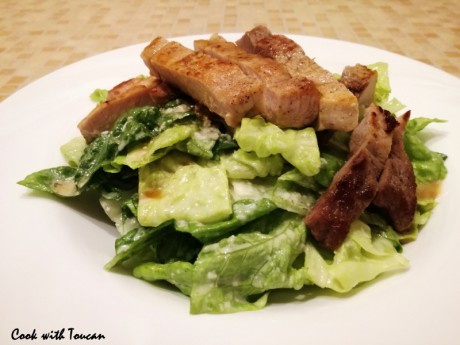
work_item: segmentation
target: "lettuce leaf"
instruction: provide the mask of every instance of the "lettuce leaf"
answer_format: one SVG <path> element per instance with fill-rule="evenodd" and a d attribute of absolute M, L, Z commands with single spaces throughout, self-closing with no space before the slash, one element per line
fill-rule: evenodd
<path fill-rule="evenodd" d="M 100 104 L 106 101 L 108 97 L 109 92 L 107 89 L 103 89 L 97 88 L 90 94 L 90 100 L 94 102 Z"/>
<path fill-rule="evenodd" d="M 300 216 L 285 212 L 280 214 L 275 212 L 266 217 L 265 228 L 259 228 L 257 222 L 248 225 L 245 232 L 237 235 L 233 235 L 218 242 L 203 247 L 194 265 L 193 282 L 190 296 L 191 314 L 206 313 L 227 313 L 260 309 L 267 303 L 266 291 L 279 288 L 289 288 L 300 289 L 303 285 L 304 279 L 302 274 L 292 266 L 293 262 L 302 251 L 305 240 L 305 226 Z"/>
<path fill-rule="evenodd" d="M 203 167 L 198 164 L 188 155 L 178 152 L 172 152 L 159 160 L 139 168 L 139 194 L 138 217 L 139 223 L 144 226 L 157 226 L 165 221 L 173 219 L 208 223 L 225 220 L 232 212 L 228 179 L 224 168 L 217 164 Z"/>
<path fill-rule="evenodd" d="M 102 191 L 99 201 L 105 213 L 115 225 L 120 234 L 123 235 L 132 230 L 141 227 L 137 219 L 137 212 L 138 196 L 137 191 L 124 191 L 114 187 L 111 191 Z"/>
<path fill-rule="evenodd" d="M 401 254 L 397 250 L 391 241 L 381 236 L 372 236 L 370 226 L 358 220 L 353 222 L 348 237 L 342 245 L 334 254 L 332 259 L 326 258 L 316 249 L 312 243 L 307 243 L 305 250 L 305 274 L 306 280 L 322 288 L 327 288 L 340 293 L 348 292 L 358 284 L 372 280 L 382 273 L 408 268 L 408 260 Z"/>
<path fill-rule="evenodd" d="M 140 227 L 130 231 L 116 240 L 115 245 L 116 254 L 111 261 L 104 266 L 108 270 L 118 267 L 122 267 L 131 269 L 147 262 L 166 263 L 179 261 L 192 262 L 196 257 L 202 246 L 198 241 L 188 234 L 175 231 L 172 222 L 166 222 L 157 227 Z"/>
<path fill-rule="evenodd" d="M 321 165 L 320 158 L 320 154 L 314 129 L 309 127 L 304 129 L 298 130 L 289 129 L 283 130 L 259 117 L 253 118 L 244 118 L 240 126 L 236 131 L 234 137 L 241 149 L 248 152 L 254 152 L 261 158 L 279 154 L 288 162 L 294 166 L 306 176 L 312 176 L 318 173 Z"/>
<path fill-rule="evenodd" d="M 234 203 L 232 207 L 233 212 L 230 219 L 209 224 L 205 224 L 194 221 L 176 220 L 175 225 L 176 229 L 183 232 L 187 232 L 204 243 L 208 243 L 216 240 L 234 231 L 243 225 L 260 217 L 269 213 L 275 209 L 276 205 L 268 199 L 263 198 L 258 200 L 239 200 Z"/>
<path fill-rule="evenodd" d="M 221 157 L 221 162 L 227 172 L 229 178 L 236 179 L 253 179 L 257 177 L 277 176 L 280 175 L 284 165 L 284 161 L 280 155 L 273 155 L 266 157 L 259 158 L 255 152 L 247 152 L 240 149 L 230 154 Z"/>
<path fill-rule="evenodd" d="M 418 134 L 431 123 L 435 123 L 446 122 L 442 120 L 434 118 L 433 119 L 422 117 L 410 119 L 407 125 L 404 138 L 404 143 L 405 149 L 411 161 L 413 166 L 417 184 L 424 184 L 444 180 L 447 174 L 447 169 L 445 165 L 446 155 L 430 150 L 423 139 Z"/>
<path fill-rule="evenodd" d="M 83 154 L 87 144 L 83 136 L 77 136 L 61 146 L 60 151 L 68 165 L 72 167 L 77 167 Z"/>
<path fill-rule="evenodd" d="M 313 177 L 308 177 L 302 174 L 297 169 L 293 169 L 280 176 L 277 180 L 273 190 L 272 199 L 275 204 L 280 208 L 301 215 L 306 215 L 313 205 L 317 198 L 317 193 L 314 192 L 320 190 Z"/>
<path fill-rule="evenodd" d="M 389 99 L 391 92 L 391 88 L 389 79 L 389 75 L 388 64 L 383 62 L 378 62 L 368 65 L 367 67 L 377 72 L 378 73 L 376 85 L 374 95 L 374 103 L 389 111 L 394 114 L 401 110 L 405 108 L 405 105 L 403 104 L 395 98 Z"/>
<path fill-rule="evenodd" d="M 119 169 L 119 165 L 126 165 L 133 169 L 137 169 L 164 156 L 166 154 L 177 144 L 191 137 L 194 132 L 197 129 L 195 124 L 189 125 L 179 125 L 169 128 L 168 128 L 161 133 L 154 137 L 146 144 L 141 144 L 129 150 L 126 155 L 120 155 L 116 157 L 110 165 L 114 167 L 117 172 Z"/>
<path fill-rule="evenodd" d="M 191 292 L 193 277 L 193 269 L 194 267 L 192 263 L 181 261 L 173 261 L 175 262 L 164 263 L 164 264 L 153 262 L 147 262 L 135 267 L 132 272 L 135 277 L 146 281 L 153 282 L 160 280 L 166 281 L 177 287 L 183 294 L 189 296 Z"/>
<path fill-rule="evenodd" d="M 37 171 L 28 175 L 22 180 L 17 183 L 21 185 L 35 190 L 66 197 L 78 196 L 82 191 L 76 188 L 76 177 L 78 172 L 77 168 L 66 166 L 62 166 L 60 167 L 50 168 Z"/>

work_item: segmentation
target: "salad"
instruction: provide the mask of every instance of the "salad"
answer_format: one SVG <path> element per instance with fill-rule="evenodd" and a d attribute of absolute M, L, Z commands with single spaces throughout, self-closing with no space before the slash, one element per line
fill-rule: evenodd
<path fill-rule="evenodd" d="M 240 126 L 233 131 L 219 122 L 202 116 L 190 99 L 178 98 L 159 106 L 147 106 L 130 109 L 109 130 L 104 132 L 88 145 L 83 137 L 74 138 L 60 148 L 68 165 L 45 169 L 26 176 L 19 184 L 29 188 L 66 197 L 73 197 L 86 193 L 97 193 L 103 210 L 113 222 L 120 235 L 115 242 L 115 255 L 105 266 L 106 270 L 122 269 L 147 282 L 167 281 L 190 298 L 190 313 L 229 313 L 261 309 L 268 304 L 270 291 L 277 289 L 301 289 L 307 286 L 315 286 L 340 293 L 344 293 L 387 272 L 407 269 L 409 261 L 403 254 L 403 244 L 415 240 L 436 206 L 436 193 L 428 193 L 446 177 L 445 155 L 428 149 L 420 134 L 429 124 L 443 120 L 419 117 L 409 120 L 404 137 L 405 149 L 413 165 L 418 190 L 417 209 L 411 231 L 396 233 L 383 214 L 369 208 L 352 224 L 349 234 L 338 250 L 328 251 L 316 244 L 303 220 L 318 198 L 328 187 L 337 171 L 346 163 L 350 133 L 334 132 L 330 141 L 333 145 L 322 147 L 313 128 L 283 130 L 259 117 L 244 118 Z M 387 64 L 377 63 L 368 67 L 379 71 L 373 102 L 395 114 L 405 106 L 390 97 Z M 100 90 L 92 94 L 93 99 L 103 101 L 106 93 Z"/>

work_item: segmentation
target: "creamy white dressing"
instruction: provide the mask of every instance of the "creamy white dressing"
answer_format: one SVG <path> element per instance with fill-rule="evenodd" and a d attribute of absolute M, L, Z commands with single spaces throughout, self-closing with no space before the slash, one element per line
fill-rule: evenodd
<path fill-rule="evenodd" d="M 55 193 L 62 196 L 75 196 L 77 193 L 77 187 L 74 181 L 72 180 L 55 180 L 52 185 L 52 188 Z"/>

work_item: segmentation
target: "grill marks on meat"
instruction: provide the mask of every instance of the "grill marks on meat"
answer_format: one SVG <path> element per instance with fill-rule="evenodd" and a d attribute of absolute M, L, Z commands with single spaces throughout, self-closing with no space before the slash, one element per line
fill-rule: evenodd
<path fill-rule="evenodd" d="M 404 149 L 404 132 L 411 113 L 406 113 L 397 120 L 388 112 L 373 104 L 366 109 L 363 119 L 358 125 L 358 99 L 363 106 L 371 102 L 377 74 L 362 65 L 346 67 L 339 82 L 307 56 L 297 44 L 284 36 L 271 34 L 266 27 L 257 27 L 247 33 L 235 44 L 216 36 L 208 40 L 195 41 L 195 51 L 160 37 L 155 38 L 142 52 L 141 57 L 149 68 L 152 76 L 145 78 L 134 78 L 120 84 L 110 90 L 106 101 L 98 106 L 79 123 L 78 127 L 88 143 L 104 131 L 110 129 L 119 116 L 131 108 L 146 105 L 161 105 L 179 94 L 168 85 L 184 92 L 197 100 L 197 110 L 204 105 L 206 109 L 221 116 L 230 127 L 237 127 L 244 116 L 262 115 L 269 121 L 281 127 L 301 128 L 315 121 L 316 128 L 347 131 L 353 130 L 349 144 L 349 158 L 334 178 L 328 189 L 319 198 L 304 221 L 319 244 L 327 249 L 336 250 L 346 238 L 352 222 L 372 203 L 387 213 L 394 228 L 401 232 L 409 229 L 413 221 L 417 202 L 415 177 L 411 163 Z"/>
<path fill-rule="evenodd" d="M 169 86 L 157 77 L 152 76 L 148 77 L 140 77 L 130 79 L 119 84 L 109 91 L 106 101 L 96 106 L 77 126 L 88 144 L 103 132 L 110 129 L 118 118 L 129 109 L 142 106 L 153 105 L 161 105 L 172 99 L 177 94 Z"/>
<path fill-rule="evenodd" d="M 328 189 L 321 195 L 304 221 L 320 245 L 331 250 L 337 249 L 342 243 L 348 234 L 351 224 L 373 201 L 379 189 L 379 179 L 392 148 L 392 133 L 398 123 L 390 114 L 375 105 L 371 105 L 366 111 L 363 120 L 353 132 L 350 141 L 350 157 L 345 164 L 337 173 Z"/>
<path fill-rule="evenodd" d="M 143 51 L 142 57 L 152 73 L 158 75 L 169 84 L 173 85 L 199 102 L 207 106 L 209 110 L 221 116 L 229 126 L 236 127 L 244 116 L 254 108 L 254 100 L 259 91 L 260 86 L 258 81 L 245 75 L 237 65 L 218 59 L 204 53 L 191 50 L 176 42 L 170 42 L 160 37 L 153 40 Z"/>
<path fill-rule="evenodd" d="M 256 99 L 254 113 L 260 114 L 268 121 L 282 128 L 302 128 L 313 123 L 317 116 L 319 109 L 319 101 L 320 95 L 312 81 L 305 78 L 292 78 L 285 66 L 281 65 L 272 59 L 249 53 L 239 47 L 233 43 L 229 42 L 218 36 L 214 36 L 209 40 L 199 40 L 195 41 L 195 50 L 201 51 L 222 60 L 238 65 L 244 73 L 250 77 L 259 80 L 261 87 L 261 91 L 260 96 Z"/>
<path fill-rule="evenodd" d="M 392 146 L 389 158 L 386 162 L 379 181 L 378 192 L 373 202 L 373 204 L 383 209 L 388 216 L 393 226 L 399 233 L 409 229 L 413 221 L 417 205 L 416 186 L 415 176 L 411 162 L 404 148 L 404 132 L 410 117 L 410 112 L 407 112 L 398 118 L 399 126 L 394 130 L 392 140 Z"/>
<path fill-rule="evenodd" d="M 221 116 L 230 127 L 237 127 L 244 116 L 261 115 L 266 119 L 282 128 L 302 128 L 313 123 L 318 114 L 320 95 L 314 83 L 304 78 L 292 78 L 286 68 L 273 60 L 245 52 L 233 43 L 224 40 L 216 36 L 210 40 L 200 40 L 195 43 L 196 51 L 189 49 L 176 42 L 170 42 L 160 37 L 155 38 L 144 50 L 141 55 L 152 75 L 157 75 L 168 83 L 178 88 L 199 102 L 205 105 L 213 112 Z"/>
<path fill-rule="evenodd" d="M 312 59 L 308 57 L 300 46 L 292 40 L 282 35 L 274 35 L 264 26 L 258 26 L 253 29 L 245 33 L 243 37 L 236 42 L 240 47 L 248 52 L 271 58 L 284 65 L 293 77 L 305 77 L 313 82 L 316 86 L 321 95 L 319 109 L 319 113 L 315 124 L 316 130 L 332 130 L 351 131 L 357 126 L 359 114 L 358 101 L 355 95 L 348 90 L 346 86 L 336 80 L 332 73 L 324 69 L 320 66 Z"/>

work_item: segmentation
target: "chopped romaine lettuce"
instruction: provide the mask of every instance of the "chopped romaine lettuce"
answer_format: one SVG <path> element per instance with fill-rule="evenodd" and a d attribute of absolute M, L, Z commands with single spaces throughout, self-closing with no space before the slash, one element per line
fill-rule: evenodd
<path fill-rule="evenodd" d="M 185 295 L 190 296 L 193 279 L 193 266 L 191 263 L 182 261 L 173 261 L 175 262 L 164 263 L 164 264 L 152 262 L 148 262 L 141 264 L 133 269 L 133 275 L 137 278 L 152 282 L 160 280 L 167 281 L 175 286 Z"/>
<path fill-rule="evenodd" d="M 191 137 L 196 129 L 195 123 L 190 125 L 179 125 L 169 128 L 168 128 L 161 133 L 154 137 L 147 143 L 142 143 L 131 149 L 124 155 L 120 155 L 115 158 L 111 164 L 112 166 L 121 165 L 123 164 L 128 166 L 132 169 L 137 169 L 153 161 L 162 157 L 170 151 L 177 144 Z"/>
<path fill-rule="evenodd" d="M 274 188 L 272 197 L 273 201 L 279 208 L 302 215 L 306 215 L 316 200 L 318 195 L 314 192 L 320 189 L 312 177 L 302 175 L 297 169 L 293 169 L 280 176 L 277 181 Z"/>
<path fill-rule="evenodd" d="M 110 191 L 103 191 L 99 200 L 102 207 L 107 216 L 112 220 L 120 234 L 123 235 L 132 230 L 141 227 L 137 219 L 137 211 L 138 197 L 137 192 L 127 192 L 116 188 Z"/>
<path fill-rule="evenodd" d="M 108 91 L 107 89 L 103 89 L 97 88 L 99 89 L 95 89 L 90 95 L 90 99 L 94 102 L 99 104 L 105 102 L 107 99 L 108 95 Z"/>
<path fill-rule="evenodd" d="M 292 265 L 297 256 L 302 252 L 305 239 L 305 226 L 302 220 L 298 215 L 287 213 L 274 213 L 267 216 L 269 219 L 264 228 L 258 228 L 256 223 L 247 225 L 244 233 L 233 235 L 218 242 L 205 246 L 199 254 L 194 266 L 191 294 L 191 313 L 227 313 L 240 311 L 260 309 L 266 304 L 267 299 L 264 293 L 272 289 L 285 288 L 300 289 L 303 285 L 303 277 Z"/>
<path fill-rule="evenodd" d="M 132 269 L 144 263 L 149 262 L 165 263 L 179 261 L 183 261 L 190 262 L 194 260 L 202 246 L 198 241 L 188 234 L 175 231 L 171 222 L 166 222 L 157 227 L 140 227 L 130 231 L 115 241 L 116 256 L 104 266 L 107 269 L 111 269 L 117 266 Z"/>
<path fill-rule="evenodd" d="M 372 236 L 370 227 L 361 221 L 358 220 L 352 223 L 349 235 L 345 241 L 335 253 L 332 259 L 324 258 L 312 243 L 307 243 L 305 250 L 305 274 L 307 281 L 320 287 L 324 288 L 328 288 L 341 293 L 347 292 L 359 284 L 365 282 L 372 280 L 382 273 L 403 269 L 408 267 L 408 261 L 402 254 L 398 253 L 392 242 L 381 236 Z"/>
<path fill-rule="evenodd" d="M 391 92 L 391 88 L 389 78 L 388 64 L 383 62 L 379 62 L 372 64 L 368 65 L 367 67 L 378 72 L 376 87 L 375 88 L 374 97 L 373 101 L 384 109 L 389 111 L 394 114 L 405 108 L 405 105 L 403 104 L 395 98 L 389 99 Z"/>
<path fill-rule="evenodd" d="M 60 150 L 65 160 L 69 166 L 74 167 L 78 167 L 80 160 L 84 153 L 85 147 L 86 149 L 87 144 L 83 136 L 77 136 L 65 144 L 61 146 Z"/>
<path fill-rule="evenodd" d="M 156 226 L 168 220 L 175 219 L 208 223 L 225 220 L 232 213 L 228 179 L 224 168 L 220 165 L 202 166 L 196 163 L 188 156 L 178 152 L 174 152 L 163 158 L 139 169 L 139 195 L 138 218 L 141 225 L 146 226 Z"/>
<path fill-rule="evenodd" d="M 75 179 L 78 171 L 76 168 L 67 166 L 45 169 L 30 174 L 22 180 L 18 182 L 19 184 L 32 189 L 57 195 L 67 197 L 79 195 L 81 191 L 77 189 Z"/>
<path fill-rule="evenodd" d="M 259 117 L 254 118 L 244 118 L 240 126 L 236 131 L 234 137 L 241 149 L 248 152 L 254 152 L 261 158 L 279 154 L 288 162 L 294 166 L 306 176 L 312 176 L 318 173 L 321 165 L 320 158 L 320 154 L 314 129 L 309 127 L 304 129 L 298 130 L 289 129 L 283 130 Z"/>
<path fill-rule="evenodd" d="M 425 141 L 419 136 L 419 132 L 431 123 L 438 122 L 444 122 L 443 120 L 420 117 L 411 119 L 407 125 L 404 138 L 404 143 L 405 149 L 412 163 L 416 179 L 418 185 L 444 180 L 447 174 L 447 169 L 445 165 L 446 155 L 430 150 L 426 145 Z"/>
<path fill-rule="evenodd" d="M 276 209 L 276 205 L 268 199 L 260 199 L 258 200 L 239 200 L 234 203 L 232 207 L 232 214 L 230 219 L 218 222 L 207 224 L 195 221 L 180 220 L 176 220 L 175 225 L 176 229 L 180 231 L 187 232 L 204 243 L 208 243 L 217 240 L 241 227 L 241 226 L 266 214 L 267 214 Z"/>
<path fill-rule="evenodd" d="M 280 155 L 273 155 L 266 157 L 259 158 L 255 152 L 247 152 L 240 149 L 229 155 L 222 156 L 221 159 L 222 163 L 226 170 L 229 178 L 236 179 L 253 179 L 257 177 L 279 176 L 283 168 L 284 161 Z"/>

